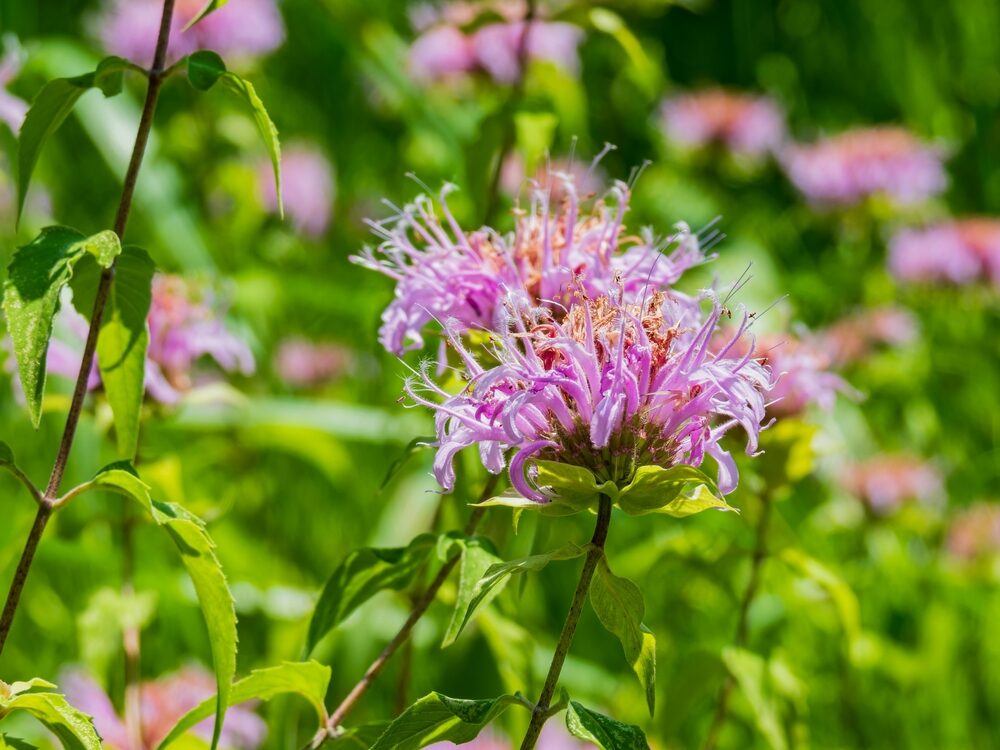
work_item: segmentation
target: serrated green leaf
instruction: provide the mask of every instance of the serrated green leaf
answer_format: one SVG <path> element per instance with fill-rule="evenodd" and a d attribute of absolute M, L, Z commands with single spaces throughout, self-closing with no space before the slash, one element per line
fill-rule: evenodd
<path fill-rule="evenodd" d="M 54 317 L 59 308 L 61 290 L 71 278 L 74 264 L 86 251 L 82 246 L 83 235 L 75 230 L 64 227 L 47 227 L 30 244 L 17 248 L 8 268 L 9 274 L 4 286 L 3 307 L 12 341 L 22 385 L 33 424 L 37 427 L 40 421 L 46 374 L 46 359 Z"/>
<path fill-rule="evenodd" d="M 598 562 L 589 593 L 592 607 L 603 626 L 620 640 L 626 660 L 635 673 L 644 689 L 647 705 L 650 715 L 654 713 L 655 703 L 656 653 L 655 637 L 642 623 L 646 611 L 641 590 L 636 584 L 625 578 L 613 575 L 603 555 Z"/>
<path fill-rule="evenodd" d="M 205 17 L 227 4 L 228 0 L 208 0 L 202 8 L 183 29 L 186 31 L 205 18 Z"/>
<path fill-rule="evenodd" d="M 38 750 L 37 746 L 31 744 L 24 740 L 18 738 L 14 738 L 7 735 L 0 735 L 0 750 Z"/>
<path fill-rule="evenodd" d="M 62 694 L 50 692 L 18 692 L 5 699 L 0 695 L 0 718 L 14 711 L 23 711 L 33 716 L 54 734 L 66 750 L 101 750 L 102 744 L 89 716 L 71 706 Z M 19 684 L 33 687 L 55 687 L 48 683 L 40 680 Z"/>
<path fill-rule="evenodd" d="M 391 723 L 370 750 L 415 750 L 436 742 L 452 742 L 459 745 L 475 738 L 481 730 L 509 706 L 520 702 L 515 697 L 507 695 L 485 700 L 467 700 L 453 699 L 435 692 L 416 701 Z"/>
<path fill-rule="evenodd" d="M 723 509 L 732 509 L 724 500 L 718 499 L 720 494 L 714 481 L 703 472 L 695 467 L 681 464 L 670 467 L 663 467 L 655 465 L 645 465 L 638 468 L 632 481 L 619 493 L 618 506 L 629 515 L 640 515 L 648 513 L 662 513 L 678 517 L 684 517 L 710 508 Z M 705 488 L 704 493 L 699 487 Z"/>
<path fill-rule="evenodd" d="M 537 572 L 553 561 L 567 560 L 579 557 L 586 553 L 587 548 L 571 543 L 556 550 L 511 561 L 490 565 L 476 584 L 452 641 L 458 636 L 471 619 L 477 610 L 484 606 L 497 596 L 512 575 L 528 572 Z"/>
<path fill-rule="evenodd" d="M 477 595 L 477 585 L 489 568 L 502 561 L 491 541 L 483 537 L 476 537 L 462 541 L 459 581 L 454 609 L 442 642 L 442 648 L 450 645 L 457 638 L 465 624 L 467 612 L 472 600 Z"/>
<path fill-rule="evenodd" d="M 763 658 L 751 652 L 733 647 L 727 647 L 722 654 L 725 665 L 736 681 L 751 707 L 759 730 L 773 750 L 787 750 L 788 745 L 779 710 L 769 691 L 767 664 Z"/>
<path fill-rule="evenodd" d="M 208 633 L 217 685 L 216 718 L 212 744 L 213 749 L 217 746 L 229 700 L 236 663 L 237 636 L 235 606 L 220 564 L 215 554 L 215 546 L 200 520 L 178 505 L 155 501 L 150 497 L 149 490 L 128 462 L 119 462 L 104 468 L 92 481 L 93 487 L 123 494 L 137 501 L 151 516 L 156 524 L 169 534 L 194 585 Z"/>
<path fill-rule="evenodd" d="M 278 132 L 263 103 L 250 82 L 231 72 L 227 72 L 218 77 L 224 86 L 241 98 L 250 107 L 259 131 L 263 139 L 272 164 L 274 175 L 278 208 L 280 216 L 284 217 L 281 184 L 281 153 Z"/>
<path fill-rule="evenodd" d="M 114 416 L 119 457 L 123 459 L 134 459 L 137 448 L 144 389 L 145 362 L 148 345 L 147 318 L 151 303 L 151 287 L 155 266 L 145 250 L 130 246 L 125 248 L 118 260 L 98 338 L 97 358 L 105 391 Z M 71 284 L 74 304 L 81 313 L 92 310 L 101 272 L 95 262 L 83 257 L 76 266 Z"/>
<path fill-rule="evenodd" d="M 188 79 L 192 86 L 201 91 L 208 91 L 227 70 L 225 63 L 217 53 L 209 50 L 201 50 L 189 55 L 187 62 Z"/>
<path fill-rule="evenodd" d="M 644 733 L 639 727 L 623 723 L 589 709 L 576 701 L 570 701 L 566 716 L 566 727 L 573 736 L 596 745 L 607 750 L 650 750 Z"/>
<path fill-rule="evenodd" d="M 245 678 L 234 683 L 229 699 L 230 706 L 251 700 L 267 701 L 281 694 L 296 694 L 307 700 L 315 709 L 320 727 L 326 722 L 327 714 L 324 703 L 330 679 L 331 669 L 314 661 L 302 662 L 284 662 L 279 666 L 254 670 Z M 215 708 L 215 699 L 208 699 L 182 716 L 158 746 L 158 750 L 165 748 L 212 714 Z"/>
<path fill-rule="evenodd" d="M 351 552 L 332 574 L 323 589 L 311 619 L 307 640 L 307 652 L 311 652 L 322 638 L 359 606 L 380 591 L 388 589 L 399 590 L 409 585 L 416 573 L 426 561 L 434 547 L 436 539 L 433 535 L 424 534 L 415 538 L 407 547 L 393 548 L 364 548 Z"/>

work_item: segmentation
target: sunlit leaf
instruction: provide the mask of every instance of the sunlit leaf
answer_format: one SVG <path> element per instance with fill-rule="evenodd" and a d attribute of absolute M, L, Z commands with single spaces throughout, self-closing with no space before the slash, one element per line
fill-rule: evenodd
<path fill-rule="evenodd" d="M 468 623 L 477 610 L 491 601 L 497 596 L 512 575 L 528 572 L 537 572 L 553 561 L 573 559 L 581 556 L 586 553 L 586 548 L 570 543 L 556 550 L 511 561 L 495 564 L 489 567 L 475 585 L 460 624 L 452 639 L 456 638 Z"/>
<path fill-rule="evenodd" d="M 436 537 L 429 534 L 417 536 L 407 547 L 391 548 L 363 548 L 351 552 L 332 574 L 324 587 L 310 623 L 307 641 L 307 651 L 311 652 L 322 638 L 359 606 L 380 591 L 388 589 L 401 590 L 410 584 L 418 570 L 424 565 L 436 543 Z"/>
<path fill-rule="evenodd" d="M 570 701 L 566 714 L 566 727 L 573 736 L 594 744 L 606 750 L 648 750 L 649 746 L 644 733 L 639 727 L 626 724 L 591 710 L 576 701 Z"/>
<path fill-rule="evenodd" d="M 641 623 L 646 613 L 641 589 L 632 581 L 612 574 L 605 557 L 599 559 L 589 593 L 591 603 L 598 618 L 605 628 L 620 639 L 626 660 L 637 676 L 644 689 L 648 710 L 653 715 L 655 704 L 656 652 L 655 636 Z"/>
<path fill-rule="evenodd" d="M 34 689 L 39 688 L 46 690 L 56 686 L 39 679 L 26 682 L 16 683 L 9 686 L 0 683 L 0 719 L 15 711 L 23 711 L 33 716 L 54 734 L 66 750 L 101 750 L 102 744 L 89 716 L 71 706 L 63 695 L 52 692 L 39 692 Z"/>
<path fill-rule="evenodd" d="M 648 513 L 661 513 L 677 517 L 684 517 L 709 509 L 732 510 L 731 506 L 721 499 L 714 481 L 703 472 L 692 466 L 681 464 L 669 467 L 646 465 L 639 467 L 631 483 L 621 490 L 618 500 L 619 508 L 632 515 L 640 515 Z"/>
<path fill-rule="evenodd" d="M 496 564 L 502 562 L 492 542 L 482 536 L 460 540 L 461 554 L 459 580 L 454 609 L 442 642 L 442 648 L 450 645 L 459 635 L 466 621 L 466 615 L 473 599 L 477 594 L 477 586 L 487 570 Z"/>
<path fill-rule="evenodd" d="M 279 215 L 283 216 L 283 205 L 281 183 L 281 153 L 278 132 L 265 107 L 251 83 L 232 72 L 227 72 L 218 77 L 223 85 L 234 93 L 250 106 L 253 116 L 263 140 L 271 161 L 274 175 L 277 200 Z"/>
<path fill-rule="evenodd" d="M 202 20 L 208 15 L 226 5 L 229 0 L 207 0 L 204 6 L 193 17 L 184 28 L 185 32 Z"/>
<path fill-rule="evenodd" d="M 828 593 L 834 605 L 849 643 L 853 643 L 861 634 L 860 609 L 857 597 L 848 585 L 829 568 L 817 560 L 794 548 L 789 548 L 781 552 L 780 558 L 794 570 L 812 580 Z"/>
<path fill-rule="evenodd" d="M 150 497 L 149 490 L 128 463 L 120 462 L 106 467 L 92 481 L 93 487 L 123 494 L 137 501 L 150 515 L 156 524 L 167 532 L 177 549 L 193 583 L 208 631 L 217 685 L 216 718 L 212 747 L 217 746 L 227 707 L 236 664 L 237 635 L 234 602 L 220 564 L 215 554 L 215 546 L 200 520 L 177 505 L 155 501 Z"/>
<path fill-rule="evenodd" d="M 485 726 L 511 705 L 519 703 L 517 699 L 508 695 L 486 700 L 469 700 L 453 699 L 435 692 L 418 700 L 393 721 L 373 745 L 371 750 L 415 750 L 436 742 L 450 742 L 461 744 L 473 740 Z"/>
<path fill-rule="evenodd" d="M 297 694 L 309 702 L 316 711 L 319 726 L 324 725 L 327 715 L 324 703 L 331 675 L 331 669 L 314 661 L 304 662 L 285 662 L 278 666 L 254 670 L 246 677 L 234 683 L 229 698 L 230 706 L 251 700 L 267 701 L 281 694 Z M 216 702 L 214 698 L 206 700 L 183 716 L 160 743 L 157 748 L 165 748 L 214 713 Z"/>

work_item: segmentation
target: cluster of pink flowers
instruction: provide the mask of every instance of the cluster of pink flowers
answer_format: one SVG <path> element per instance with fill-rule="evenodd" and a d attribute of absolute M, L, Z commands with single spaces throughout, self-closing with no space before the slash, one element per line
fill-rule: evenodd
<path fill-rule="evenodd" d="M 988 502 L 980 502 L 960 512 L 952 522 L 946 541 L 946 546 L 950 554 L 957 558 L 969 561 L 1000 554 L 1000 504 Z"/>
<path fill-rule="evenodd" d="M 197 50 L 206 49 L 216 51 L 225 58 L 251 58 L 267 54 L 281 46 L 285 38 L 285 26 L 275 0 L 242 0 L 224 5 L 189 29 L 184 29 L 206 5 L 205 0 L 177 0 L 172 21 L 168 61 L 172 62 Z M 107 0 L 105 7 L 93 20 L 91 28 L 107 52 L 145 66 L 151 65 L 163 6 L 161 0 Z"/>
<path fill-rule="evenodd" d="M 190 710 L 215 694 L 215 678 L 203 667 L 192 665 L 154 681 L 144 682 L 140 687 L 142 734 L 141 746 L 135 747 L 130 741 L 125 721 L 118 715 L 110 698 L 97 682 L 83 672 L 74 671 L 63 674 L 60 684 L 68 699 L 73 706 L 93 717 L 95 727 L 109 750 L 152 750 L 163 740 L 179 719 Z M 266 723 L 248 707 L 238 705 L 229 707 L 222 732 L 219 747 L 225 750 L 254 750 L 262 745 L 267 735 Z M 193 728 L 191 733 L 206 743 L 212 740 L 213 720 L 208 719 Z"/>
<path fill-rule="evenodd" d="M 845 488 L 862 500 L 876 513 L 882 515 L 895 511 L 906 501 L 913 500 L 926 504 L 934 504 L 944 498 L 944 483 L 939 471 L 932 463 L 907 455 L 882 455 L 865 461 L 847 466 L 840 476 L 840 481 Z"/>
<path fill-rule="evenodd" d="M 508 84 L 515 82 L 521 76 L 521 59 L 549 61 L 575 76 L 579 68 L 578 47 L 583 37 L 583 30 L 573 24 L 535 19 L 526 30 L 523 11 L 514 3 L 498 4 L 496 9 L 484 4 L 457 3 L 448 5 L 439 13 L 425 14 L 422 22 L 428 26 L 413 43 L 409 55 L 409 67 L 414 78 L 421 81 L 432 81 L 467 75 L 481 70 L 497 82 Z M 483 25 L 468 34 L 462 27 L 474 23 L 480 15 L 495 10 L 504 20 Z"/>
<path fill-rule="evenodd" d="M 254 358 L 245 342 L 227 330 L 209 299 L 199 299 L 195 288 L 181 277 L 159 274 L 153 280 L 151 308 L 148 317 L 149 343 L 145 368 L 145 383 L 148 396 L 164 404 L 175 404 L 193 387 L 195 363 L 204 356 L 209 356 L 225 371 L 251 375 L 255 370 Z M 87 322 L 68 305 L 64 305 L 61 322 L 69 329 L 71 342 L 54 338 L 49 346 L 47 364 L 48 372 L 72 378 L 77 376 L 82 355 L 80 343 L 87 337 Z M 88 381 L 88 387 L 93 390 L 102 384 L 96 360 Z"/>
<path fill-rule="evenodd" d="M 900 127 L 873 127 L 852 130 L 808 144 L 792 144 L 783 151 L 782 160 L 787 174 L 796 187 L 812 202 L 822 205 L 852 205 L 874 196 L 883 196 L 901 205 L 913 205 L 940 194 L 946 187 L 948 182 L 941 149 L 921 141 L 910 132 Z"/>
<path fill-rule="evenodd" d="M 380 338 L 386 349 L 397 354 L 424 346 L 423 329 L 433 321 L 453 321 L 463 329 L 502 330 L 506 299 L 512 295 L 527 303 L 565 309 L 577 288 L 591 299 L 613 292 L 620 281 L 626 302 L 637 300 L 647 287 L 664 288 L 675 284 L 685 271 L 705 260 L 697 239 L 685 225 L 678 225 L 675 235 L 658 242 L 649 231 L 629 236 L 623 223 L 631 192 L 624 182 L 616 182 L 605 198 L 581 202 L 572 174 L 555 173 L 535 185 L 527 210 L 519 211 L 514 235 L 504 236 L 487 227 L 470 233 L 463 231 L 447 207 L 447 195 L 454 186 L 444 186 L 439 201 L 444 223 L 436 215 L 434 201 L 423 195 L 387 220 L 370 224 L 383 240 L 376 252 L 369 248 L 352 260 L 396 280 L 395 298 L 384 313 Z M 561 184 L 563 197 L 558 205 L 553 204 L 551 185 Z"/>
<path fill-rule="evenodd" d="M 906 309 L 890 305 L 886 305 L 862 310 L 846 317 L 833 324 L 819 334 L 819 347 L 835 364 L 846 365 L 859 361 L 877 347 L 883 345 L 894 347 L 906 345 L 916 340 L 919 332 L 917 320 L 913 314 Z"/>
<path fill-rule="evenodd" d="M 297 231 L 314 238 L 324 235 L 330 225 L 335 195 L 335 181 L 333 167 L 323 152 L 317 147 L 303 143 L 293 143 L 282 149 L 281 165 L 283 206 L 287 217 Z M 260 195 L 265 207 L 272 212 L 278 212 L 278 202 L 272 166 L 269 160 L 259 164 L 257 179 Z"/>
<path fill-rule="evenodd" d="M 316 387 L 336 379 L 345 373 L 353 363 L 353 353 L 345 347 L 331 343 L 316 343 L 303 338 L 289 338 L 281 343 L 275 356 L 274 365 L 275 370 L 284 382 L 297 387 Z"/>
<path fill-rule="evenodd" d="M 891 239 L 889 251 L 889 269 L 896 278 L 907 283 L 940 282 L 964 285 L 985 278 L 1000 286 L 1000 220 L 985 218 L 967 218 L 938 224 L 924 229 L 905 229 Z"/>
<path fill-rule="evenodd" d="M 778 151 L 784 142 L 786 134 L 784 113 L 778 104 L 769 97 L 714 88 L 679 95 L 666 100 L 661 107 L 661 121 L 666 134 L 671 141 L 689 148 L 698 148 L 713 144 L 722 145 L 736 156 L 759 157 Z"/>
<path fill-rule="evenodd" d="M 21 51 L 11 37 L 5 37 L 6 50 L 0 61 L 0 123 L 5 123 L 15 136 L 18 134 L 28 109 L 28 103 L 7 91 L 7 87 L 18 75 L 22 62 L 22 56 Z"/>

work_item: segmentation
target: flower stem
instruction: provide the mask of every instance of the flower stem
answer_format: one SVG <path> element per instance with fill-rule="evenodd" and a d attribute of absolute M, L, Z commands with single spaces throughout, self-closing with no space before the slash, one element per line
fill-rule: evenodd
<path fill-rule="evenodd" d="M 460 560 L 461 554 L 457 553 L 446 561 L 421 596 L 416 598 L 407 620 L 366 671 L 361 679 L 331 714 L 324 729 L 317 735 L 312 746 L 317 748 L 337 733 L 338 727 L 346 716 L 374 682 L 392 657 L 408 639 L 415 625 L 422 617 L 435 599 L 438 592 Z M 475 507 L 471 514 L 464 529 L 466 536 L 474 533 L 485 513 L 485 507 Z M 490 475 L 480 496 L 480 503 L 493 496 L 498 480 L 498 476 Z"/>
<path fill-rule="evenodd" d="M 603 555 L 611 516 L 611 500 L 607 496 L 601 495 L 596 526 L 591 540 L 571 606 L 557 644 L 549 670 L 538 701 L 535 705 L 527 732 L 520 746 L 520 750 L 533 750 L 543 727 L 550 715 L 550 703 L 554 694 L 563 665 L 569 652 L 597 565 Z"/>
<path fill-rule="evenodd" d="M 768 492 L 764 491 L 761 496 L 762 506 L 756 529 L 756 540 L 751 562 L 750 577 L 742 596 L 734 641 L 734 646 L 741 648 L 746 645 L 748 635 L 749 617 L 749 610 L 759 588 L 763 567 L 767 557 L 767 546 L 773 502 Z M 729 702 L 735 684 L 734 677 L 728 675 L 719 693 L 716 710 L 704 745 L 702 750 L 715 750 L 728 714 Z"/>
<path fill-rule="evenodd" d="M 114 274 L 114 265 L 102 272 L 96 295 L 81 363 L 64 429 L 48 485 L 39 503 L 39 508 L 13 579 L 0 620 L 0 654 L 2 654 L 39 541 L 52 514 L 77 429 L 87 391 L 87 383 L 95 356 L 98 335 Z M 119 237 L 123 237 L 130 213 L 138 176 L 150 133 L 157 100 L 164 77 L 164 69 L 175 0 L 164 0 L 159 30 L 152 66 L 149 72 L 147 89 L 131 159 L 123 181 L 123 187 L 113 229 Z"/>

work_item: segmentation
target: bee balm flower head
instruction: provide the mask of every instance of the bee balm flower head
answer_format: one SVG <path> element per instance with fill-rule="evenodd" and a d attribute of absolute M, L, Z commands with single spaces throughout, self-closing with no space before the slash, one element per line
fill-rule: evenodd
<path fill-rule="evenodd" d="M 679 95 L 665 101 L 661 109 L 662 124 L 669 139 L 683 146 L 697 148 L 716 143 L 723 145 L 736 156 L 760 157 L 779 148 L 785 139 L 784 113 L 771 98 L 718 89 L 707 90 Z"/>

